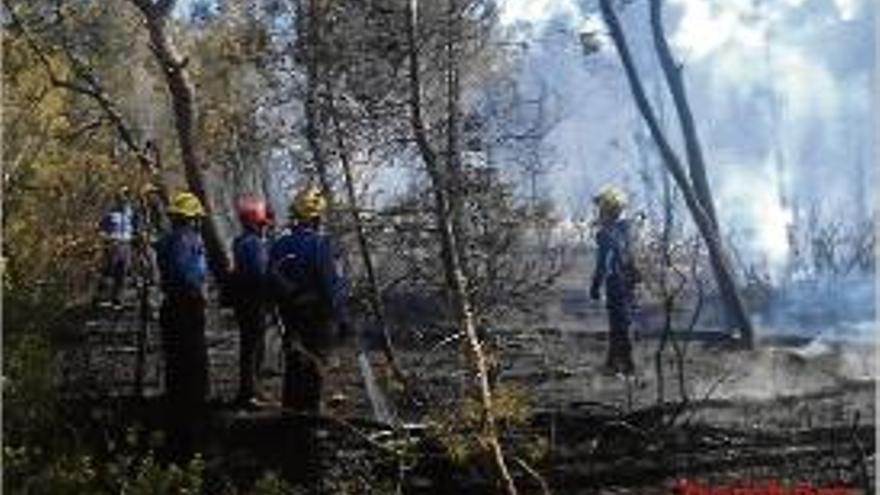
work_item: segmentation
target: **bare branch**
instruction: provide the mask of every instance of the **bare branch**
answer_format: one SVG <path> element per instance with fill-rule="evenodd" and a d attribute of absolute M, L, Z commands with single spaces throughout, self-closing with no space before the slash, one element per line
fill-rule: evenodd
<path fill-rule="evenodd" d="M 65 89 L 88 97 L 95 101 L 102 110 L 124 144 L 135 156 L 141 165 L 148 170 L 155 171 L 154 163 L 137 143 L 132 131 L 113 102 L 100 85 L 90 71 L 65 47 L 64 51 L 77 76 L 85 80 L 85 85 L 61 78 L 56 73 L 48 56 L 35 40 L 26 26 L 16 14 L 8 0 L 3 0 L 14 26 L 18 28 L 30 48 L 36 55 L 47 74 L 52 85 L 56 87 Z"/>

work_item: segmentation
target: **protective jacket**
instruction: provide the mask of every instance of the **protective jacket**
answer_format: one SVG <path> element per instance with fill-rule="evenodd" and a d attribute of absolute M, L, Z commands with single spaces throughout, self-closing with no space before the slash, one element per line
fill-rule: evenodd
<path fill-rule="evenodd" d="M 612 303 L 614 299 L 627 298 L 631 295 L 638 277 L 633 262 L 630 244 L 630 223 L 622 218 L 612 223 L 604 226 L 597 232 L 596 238 L 597 248 L 596 263 L 591 290 L 596 295 L 604 283 L 605 287 L 607 300 Z"/>
<path fill-rule="evenodd" d="M 265 292 L 269 262 L 268 243 L 267 239 L 257 231 L 253 229 L 247 229 L 233 241 L 234 275 L 235 286 L 239 294 L 250 294 L 258 298 Z"/>
<path fill-rule="evenodd" d="M 289 304 L 316 305 L 328 316 L 336 321 L 344 321 L 346 314 L 345 302 L 348 286 L 336 266 L 334 248 L 329 238 L 309 226 L 297 224 L 274 242 L 270 251 L 270 276 L 279 304 Z"/>
<path fill-rule="evenodd" d="M 160 274 L 162 291 L 168 294 L 180 293 L 191 294 L 201 294 L 206 280 L 207 272 L 207 263 L 203 241 L 196 228 L 191 225 L 181 225 L 175 227 L 172 231 L 159 240 L 156 247 L 157 257 Z"/>

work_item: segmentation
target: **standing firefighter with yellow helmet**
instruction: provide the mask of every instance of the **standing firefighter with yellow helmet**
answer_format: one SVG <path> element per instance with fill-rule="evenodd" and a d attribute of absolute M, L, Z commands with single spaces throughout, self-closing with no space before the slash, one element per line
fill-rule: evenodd
<path fill-rule="evenodd" d="M 609 346 L 604 370 L 609 373 L 622 373 L 630 376 L 634 371 L 634 367 L 629 329 L 631 322 L 635 291 L 635 285 L 639 282 L 640 276 L 634 262 L 631 246 L 630 223 L 622 216 L 626 205 L 626 198 L 622 192 L 614 188 L 606 188 L 593 199 L 599 211 L 599 229 L 596 236 L 597 249 L 596 265 L 589 294 L 593 300 L 599 300 L 604 285 L 609 322 Z"/>
<path fill-rule="evenodd" d="M 336 265 L 336 254 L 329 236 L 322 232 L 321 221 L 327 206 L 327 201 L 317 188 L 307 187 L 296 195 L 291 207 L 292 225 L 286 232 L 274 241 L 269 254 L 269 268 L 276 299 L 285 334 L 285 368 L 282 393 L 282 406 L 315 415 L 320 412 L 322 383 L 326 354 L 334 336 L 335 327 L 343 331 L 347 328 L 346 311 L 347 285 Z M 292 476 L 316 480 L 318 465 L 313 428 L 302 424 L 295 440 L 303 448 L 298 451 L 301 458 L 291 460 Z"/>
<path fill-rule="evenodd" d="M 290 351 L 286 353 L 286 364 L 282 402 L 285 407 L 314 412 L 319 411 L 322 380 L 321 372 L 325 351 L 332 339 L 334 325 L 345 325 L 346 284 L 336 265 L 334 248 L 329 236 L 322 232 L 321 223 L 326 207 L 326 200 L 317 188 L 309 187 L 298 193 L 291 207 L 292 227 L 274 242 L 270 252 L 270 272 L 281 318 L 284 325 Z"/>
<path fill-rule="evenodd" d="M 168 413 L 172 419 L 169 446 L 172 456 L 182 460 L 192 455 L 195 441 L 197 427 L 208 392 L 208 362 L 205 338 L 205 285 L 207 274 L 207 265 L 203 241 L 199 231 L 201 219 L 205 216 L 204 208 L 199 198 L 189 192 L 181 192 L 173 198 L 168 210 L 172 229 L 158 241 L 156 248 L 163 300 L 160 312 L 160 322 L 162 342 L 165 359 L 165 384 Z"/>

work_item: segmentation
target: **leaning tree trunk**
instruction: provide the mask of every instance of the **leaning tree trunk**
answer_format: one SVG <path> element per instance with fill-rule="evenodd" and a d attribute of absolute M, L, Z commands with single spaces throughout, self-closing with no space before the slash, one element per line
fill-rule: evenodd
<path fill-rule="evenodd" d="M 335 107 L 332 93 L 328 98 L 328 108 L 333 123 L 339 157 L 343 172 L 346 193 L 352 220 L 362 260 L 367 277 L 370 305 L 374 316 L 383 336 L 382 345 L 382 351 L 396 379 L 405 384 L 407 380 L 398 362 L 389 331 L 379 284 L 376 275 L 371 251 L 360 213 L 349 156 L 342 129 Z"/>
<path fill-rule="evenodd" d="M 706 244 L 720 294 L 731 323 L 740 331 L 743 344 L 747 347 L 753 346 L 753 328 L 735 281 L 728 255 L 722 243 L 717 223 L 701 199 L 696 187 L 686 173 L 681 161 L 671 146 L 660 126 L 645 92 L 629 50 L 627 42 L 618 18 L 611 4 L 611 0 L 600 0 L 600 8 L 612 39 L 618 52 L 636 104 L 648 127 L 666 166 L 681 191 L 686 204 Z M 677 107 L 682 103 L 687 104 L 686 96 L 683 91 L 683 87 L 672 84 L 670 89 L 679 96 L 674 100 Z M 698 147 L 695 133 L 688 137 L 683 125 L 683 131 L 692 146 Z M 690 165 L 705 173 L 705 168 L 700 157 L 698 163 Z M 680 115 L 690 115 L 689 108 L 676 108 Z M 706 201 L 711 208 L 711 196 Z M 696 132 L 691 126 L 690 132 Z"/>
<path fill-rule="evenodd" d="M 685 145 L 690 177 L 695 195 L 702 206 L 714 227 L 715 236 L 721 239 L 721 228 L 716 216 L 713 197 L 709 184 L 701 146 L 687 95 L 680 65 L 675 62 L 667 41 L 662 20 L 662 0 L 651 0 L 650 18 L 655 47 L 680 123 Z M 753 339 L 750 319 L 734 279 L 730 264 L 715 256 L 709 256 L 719 284 L 721 295 L 733 324 L 739 328 L 750 345 Z"/>
<path fill-rule="evenodd" d="M 650 9 L 650 19 L 655 49 L 669 90 L 671 94 L 683 137 L 687 159 L 688 170 L 695 194 L 705 210 L 708 217 L 717 227 L 718 223 L 702 151 L 696 127 L 687 96 L 681 66 L 675 61 L 667 41 L 662 20 L 662 2 L 658 0 L 651 0 Z"/>
<path fill-rule="evenodd" d="M 516 495 L 517 489 L 507 466 L 499 439 L 493 409 L 493 400 L 487 363 L 482 344 L 477 334 L 473 314 L 467 294 L 467 280 L 460 263 L 457 241 L 450 216 L 449 191 L 443 176 L 438 158 L 428 139 L 422 114 L 420 67 L 417 44 L 418 0 L 411 0 L 407 4 L 407 32 L 409 67 L 410 122 L 419 151 L 431 180 L 434 204 L 434 213 L 441 244 L 441 256 L 457 325 L 464 334 L 468 345 L 468 358 L 475 368 L 483 418 L 481 435 L 486 443 L 500 481 L 507 495 Z"/>
<path fill-rule="evenodd" d="M 178 55 L 174 46 L 166 32 L 167 23 L 175 3 L 175 0 L 162 0 L 155 3 L 150 0 L 130 0 L 142 13 L 149 33 L 152 50 L 162 70 L 171 98 L 176 132 L 187 183 L 190 190 L 202 201 L 207 214 L 202 227 L 210 269 L 221 284 L 225 282 L 230 265 L 226 244 L 221 235 L 217 219 L 214 215 L 211 198 L 194 134 L 195 113 L 194 90 L 186 72 L 187 59 Z"/>

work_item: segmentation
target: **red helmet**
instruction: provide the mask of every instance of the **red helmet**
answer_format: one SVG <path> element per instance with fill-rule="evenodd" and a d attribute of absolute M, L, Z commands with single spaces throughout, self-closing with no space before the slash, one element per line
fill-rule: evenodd
<path fill-rule="evenodd" d="M 238 201 L 238 213 L 240 221 L 245 225 L 262 226 L 268 223 L 267 209 L 265 201 L 254 198 L 244 198 Z"/>

